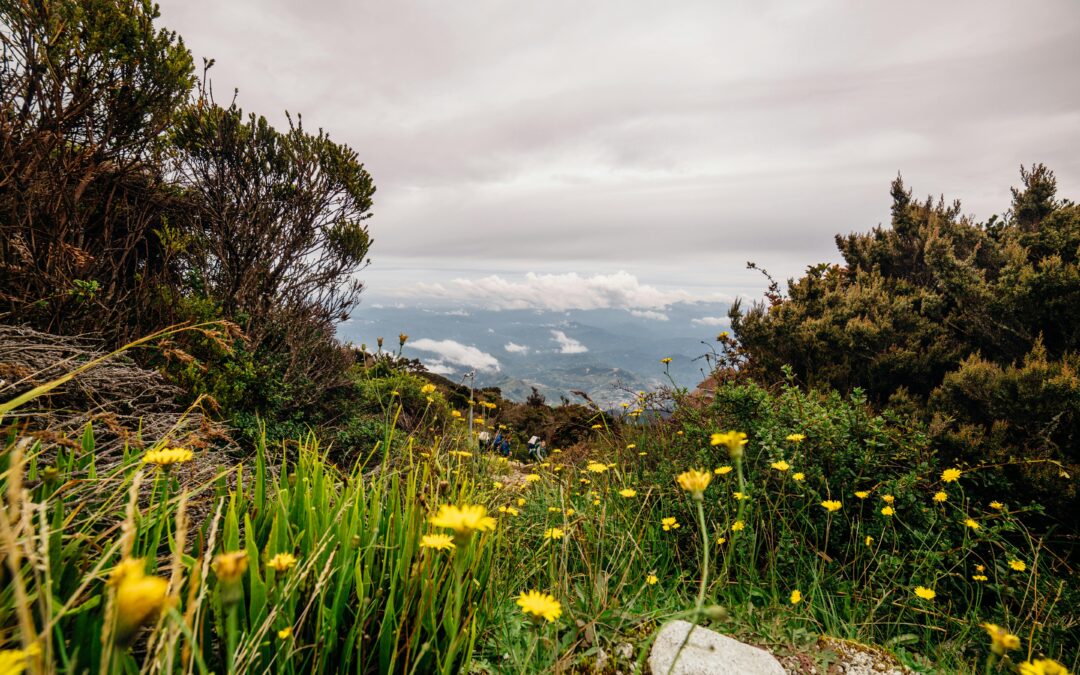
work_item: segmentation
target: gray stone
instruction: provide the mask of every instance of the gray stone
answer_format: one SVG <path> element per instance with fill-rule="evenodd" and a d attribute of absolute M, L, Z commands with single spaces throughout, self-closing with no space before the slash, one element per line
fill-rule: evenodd
<path fill-rule="evenodd" d="M 747 645 L 709 629 L 680 620 L 663 625 L 650 651 L 649 664 L 653 675 L 707 675 L 786 675 L 784 668 L 772 655 L 761 649 Z M 678 655 L 674 668 L 671 668 L 672 662 L 691 629 L 689 640 Z"/>

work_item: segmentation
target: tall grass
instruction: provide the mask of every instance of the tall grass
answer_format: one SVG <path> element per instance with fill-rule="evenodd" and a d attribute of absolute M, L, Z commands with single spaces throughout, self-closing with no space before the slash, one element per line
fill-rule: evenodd
<path fill-rule="evenodd" d="M 78 448 L 46 447 L 8 428 L 0 461 L 4 494 L 0 544 L 5 566 L 0 616 L 5 652 L 34 672 L 230 672 L 337 673 L 575 672 L 641 661 L 659 624 L 677 616 L 708 623 L 761 644 L 798 651 L 819 633 L 887 646 L 911 665 L 935 672 L 975 672 L 986 665 L 990 645 L 979 624 L 989 620 L 1022 637 L 1022 647 L 993 663 L 1003 670 L 1044 653 L 1074 663 L 1076 613 L 1068 563 L 1026 530 L 1022 508 L 975 503 L 964 490 L 981 468 L 965 467 L 957 481 L 943 482 L 942 468 L 924 442 L 849 402 L 822 401 L 793 390 L 774 399 L 752 390 L 731 390 L 726 408 L 687 409 L 672 423 L 636 421 L 595 430 L 592 442 L 525 467 L 474 452 L 464 424 L 424 419 L 420 429 L 435 425 L 436 434 L 398 438 L 395 398 L 386 399 L 383 438 L 352 467 L 336 468 L 314 434 L 276 446 L 257 441 L 249 461 L 223 467 L 212 481 L 190 484 L 183 463 L 155 465 L 148 454 L 129 451 L 120 465 L 99 472 L 89 426 Z M 455 549 L 424 547 L 423 535 L 449 532 L 430 523 L 439 505 L 483 505 L 497 521 L 493 531 L 454 536 Z M 562 606 L 558 621 L 527 620 L 514 600 L 529 589 L 552 595 Z M 751 432 L 743 457 L 733 462 L 724 446 L 709 445 L 710 434 L 732 424 Z M 695 465 L 713 473 L 700 502 L 679 488 L 673 476 Z M 935 590 L 933 600 L 915 595 L 916 585 Z M 880 513 L 891 494 L 894 516 Z M 821 505 L 831 499 L 842 504 L 832 512 Z"/>

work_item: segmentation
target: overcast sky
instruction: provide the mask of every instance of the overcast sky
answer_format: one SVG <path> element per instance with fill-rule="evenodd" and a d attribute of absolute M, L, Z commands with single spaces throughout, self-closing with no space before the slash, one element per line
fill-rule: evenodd
<path fill-rule="evenodd" d="M 489 302 L 500 293 L 541 299 L 582 287 L 611 306 L 663 307 L 658 298 L 721 297 L 760 292 L 759 276 L 743 269 L 753 259 L 782 279 L 797 274 L 810 263 L 836 259 L 832 235 L 870 228 L 888 218 L 888 184 L 899 170 L 918 195 L 945 193 L 981 219 L 1007 208 L 1020 163 L 1044 162 L 1056 171 L 1062 195 L 1080 199 L 1080 3 L 1076 0 L 922 0 L 899 3 L 828 0 L 693 2 L 511 1 L 161 0 L 163 23 L 181 34 L 196 57 L 216 58 L 212 76 L 217 100 L 226 103 L 238 87 L 240 105 L 283 125 L 286 109 L 356 149 L 378 186 L 370 229 L 374 238 L 365 301 L 441 299 Z"/>

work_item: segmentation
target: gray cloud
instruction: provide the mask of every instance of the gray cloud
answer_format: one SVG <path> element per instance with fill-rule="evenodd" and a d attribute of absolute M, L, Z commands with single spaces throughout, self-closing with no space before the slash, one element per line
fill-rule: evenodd
<path fill-rule="evenodd" d="M 1063 195 L 1080 197 L 1080 82 L 1073 71 L 1080 60 L 1080 5 L 1073 0 L 1018 3 L 1011 0 L 914 1 L 898 5 L 837 0 L 660 3 L 629 1 L 506 3 L 483 0 L 471 3 L 250 0 L 164 0 L 163 22 L 180 31 L 196 55 L 218 58 L 212 73 L 219 96 L 240 86 L 239 103 L 280 123 L 286 107 L 355 147 L 377 180 L 373 265 L 364 275 L 373 294 L 386 293 L 394 277 L 379 266 L 407 268 L 414 281 L 435 283 L 424 260 L 454 261 L 462 278 L 512 274 L 629 269 L 648 283 L 712 283 L 720 291 L 761 281 L 735 272 L 747 258 L 762 261 L 779 279 L 798 274 L 808 263 L 836 258 L 831 235 L 869 228 L 888 219 L 888 183 L 900 170 L 918 193 L 945 193 L 982 219 L 1007 207 L 1019 164 L 1043 160 L 1057 172 Z"/>

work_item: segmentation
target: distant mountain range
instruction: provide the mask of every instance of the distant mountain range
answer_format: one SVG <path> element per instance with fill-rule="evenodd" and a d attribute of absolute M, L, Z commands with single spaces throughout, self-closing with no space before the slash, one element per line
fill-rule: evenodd
<path fill-rule="evenodd" d="M 361 306 L 339 329 L 340 338 L 375 350 L 376 337 L 383 336 L 385 349 L 397 350 L 399 332 L 409 336 L 403 355 L 422 360 L 429 369 L 456 381 L 475 370 L 477 386 L 499 386 L 507 399 L 523 401 L 534 386 L 553 404 L 563 396 L 575 401 L 573 390 L 585 391 L 601 406 L 614 407 L 633 398 L 635 392 L 670 383 L 660 359 L 671 357 L 668 372 L 677 386 L 693 387 L 707 375 L 708 365 L 703 357 L 715 343 L 717 334 L 728 327 L 726 303 L 699 302 L 673 304 L 661 311 L 609 309 L 557 311 L 541 310 L 489 310 L 469 308 L 430 308 L 379 305 Z"/>

